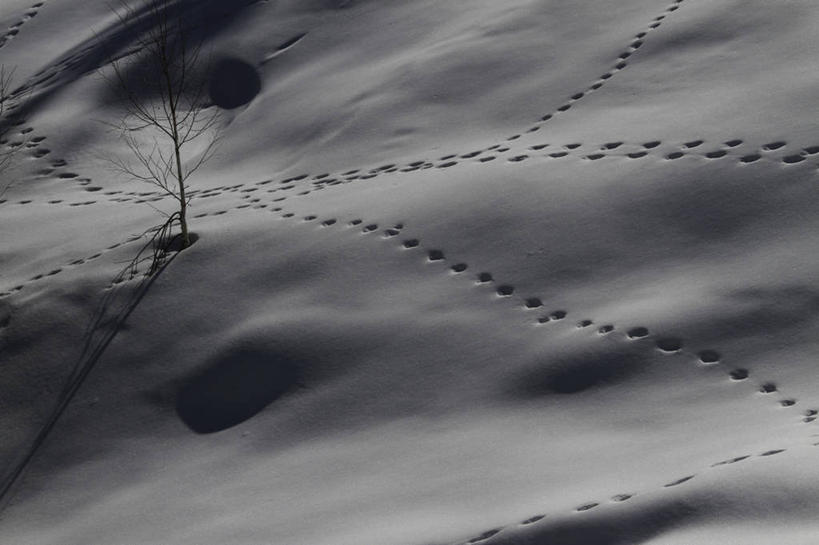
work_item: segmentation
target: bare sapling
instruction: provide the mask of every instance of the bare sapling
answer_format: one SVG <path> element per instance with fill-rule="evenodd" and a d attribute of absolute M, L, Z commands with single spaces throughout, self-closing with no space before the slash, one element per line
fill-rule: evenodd
<path fill-rule="evenodd" d="M 103 75 L 114 88 L 121 108 L 119 117 L 110 126 L 114 127 L 127 148 L 127 154 L 105 158 L 119 173 L 131 179 L 153 185 L 176 203 L 173 213 L 165 213 L 166 223 L 148 231 L 153 234 L 152 245 L 162 255 L 172 243 L 181 251 L 192 243 L 188 217 L 191 178 L 213 155 L 218 139 L 219 110 L 210 105 L 207 94 L 207 60 L 203 57 L 203 41 L 194 39 L 186 23 L 186 17 L 179 4 L 166 0 L 150 0 L 137 8 L 124 1 L 114 10 L 123 29 L 136 35 L 132 53 L 111 61 L 109 71 L 103 71 Z M 158 266 L 155 261 L 150 272 L 154 272 Z"/>

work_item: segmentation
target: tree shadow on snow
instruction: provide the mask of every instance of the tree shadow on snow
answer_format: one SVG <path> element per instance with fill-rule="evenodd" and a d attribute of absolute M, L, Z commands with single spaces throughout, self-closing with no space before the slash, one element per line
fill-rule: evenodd
<path fill-rule="evenodd" d="M 23 119 L 47 103 L 65 87 L 89 73 L 98 71 L 113 60 L 138 55 L 137 38 L 145 33 L 155 21 L 147 7 L 135 7 L 132 16 L 125 21 L 116 20 L 104 28 L 97 30 L 95 37 L 84 40 L 57 57 L 10 94 L 14 108 L 0 124 L 6 128 Z M 259 2 L 257 0 L 169 0 L 168 9 L 170 25 L 179 21 L 185 26 L 187 39 L 191 46 L 205 42 L 228 29 L 231 23 L 247 8 Z M 132 89 L 139 90 L 139 83 L 144 73 L 147 59 L 129 64 L 125 79 L 133 84 Z M 225 79 L 209 73 L 212 63 L 202 59 L 203 72 L 199 77 Z M 258 83 L 252 76 L 248 83 L 242 86 L 242 94 L 247 97 Z M 115 91 L 110 91 L 102 99 L 106 102 L 116 101 Z M 234 71 L 226 74 L 225 78 L 235 76 Z M 114 2 L 112 6 L 117 9 L 118 4 Z M 170 49 L 175 50 L 173 42 Z"/>
<path fill-rule="evenodd" d="M 136 309 L 164 270 L 178 255 L 175 237 L 164 242 L 166 250 L 160 263 L 151 262 L 151 276 L 139 273 L 139 267 L 147 260 L 156 259 L 155 240 L 151 238 L 114 278 L 94 312 L 81 340 L 82 349 L 57 397 L 54 407 L 28 448 L 10 470 L 0 485 L 0 509 L 2 509 L 11 489 L 23 473 L 61 417 L 76 394 L 107 348 L 122 328 L 128 318 Z M 125 281 L 138 279 L 135 283 L 125 284 Z M 145 257 L 146 252 L 152 253 L 151 257 Z M 138 240 L 142 237 L 136 237 L 130 241 Z"/>

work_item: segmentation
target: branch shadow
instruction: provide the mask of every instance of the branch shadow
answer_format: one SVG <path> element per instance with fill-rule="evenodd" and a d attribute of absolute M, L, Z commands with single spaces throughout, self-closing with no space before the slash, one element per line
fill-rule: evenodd
<path fill-rule="evenodd" d="M 30 445 L 0 485 L 0 514 L 10 501 L 10 493 L 50 434 L 78 391 L 101 358 L 105 351 L 161 275 L 177 256 L 180 248 L 179 235 L 171 236 L 172 217 L 167 222 L 146 231 L 135 240 L 146 237 L 147 241 L 136 254 L 114 278 L 92 316 L 82 338 L 82 349 L 57 397 L 56 404 Z M 139 268 L 149 262 L 147 272 L 141 274 Z M 129 280 L 140 279 L 134 284 L 124 284 Z"/>
<path fill-rule="evenodd" d="M 150 3 L 134 9 L 126 24 L 116 20 L 97 32 L 95 37 L 84 40 L 53 60 L 10 94 L 11 101 L 7 118 L 0 120 L 0 133 L 28 117 L 32 113 L 52 100 L 64 87 L 73 83 L 86 74 L 98 71 L 113 60 L 124 58 L 139 52 L 135 45 L 140 36 L 151 28 Z M 168 0 L 168 18 L 172 24 L 183 23 L 188 32 L 188 38 L 193 43 L 200 43 L 225 31 L 233 20 L 240 16 L 242 11 L 260 0 Z"/>

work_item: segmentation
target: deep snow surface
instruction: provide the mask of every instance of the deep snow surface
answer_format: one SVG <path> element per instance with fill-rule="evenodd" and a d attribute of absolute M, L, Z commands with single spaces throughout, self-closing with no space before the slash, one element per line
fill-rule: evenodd
<path fill-rule="evenodd" d="M 579 545 L 816 544 L 819 497 L 816 464 L 819 371 L 817 367 L 819 140 L 814 111 L 819 100 L 818 9 L 811 0 L 589 0 L 444 0 L 195 2 L 215 59 L 238 59 L 257 70 L 262 86 L 247 104 L 224 112 L 220 153 L 193 183 L 192 226 L 200 238 L 149 285 L 111 282 L 139 245 L 132 237 L 160 220 L 153 207 L 170 208 L 151 188 L 112 175 L 98 157 L 122 150 L 103 123 L 116 111 L 98 68 L 109 53 L 130 48 L 102 0 L 13 2 L 0 5 L 0 24 L 17 29 L 0 48 L 0 62 L 16 66 L 25 90 L 8 143 L 23 147 L 0 212 L 0 466 L 6 479 L 24 458 L 73 375 L 92 370 L 11 491 L 0 516 L 0 542 L 19 544 L 181 544 L 416 545 L 461 543 Z"/>

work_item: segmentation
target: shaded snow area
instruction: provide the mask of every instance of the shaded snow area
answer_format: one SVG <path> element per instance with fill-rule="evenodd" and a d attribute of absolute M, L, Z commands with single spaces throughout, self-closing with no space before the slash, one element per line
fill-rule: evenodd
<path fill-rule="evenodd" d="M 110 129 L 119 107 L 104 74 L 111 55 L 133 55 L 133 35 L 122 31 L 106 0 L 2 0 L 0 64 L 17 67 L 4 147 L 19 149 L 6 175 L 13 183 L 0 202 L 0 473 L 8 488 L 0 506 L 0 544 L 19 545 L 816 545 L 819 541 L 819 359 L 819 5 L 813 0 L 178 0 L 180 17 L 196 16 L 209 58 L 210 111 L 219 111 L 221 142 L 216 154 L 191 180 L 190 226 L 199 239 L 151 279 L 114 280 L 144 242 L 134 238 L 175 208 L 155 187 L 113 174 L 101 157 L 123 152 L 123 144 Z"/>

